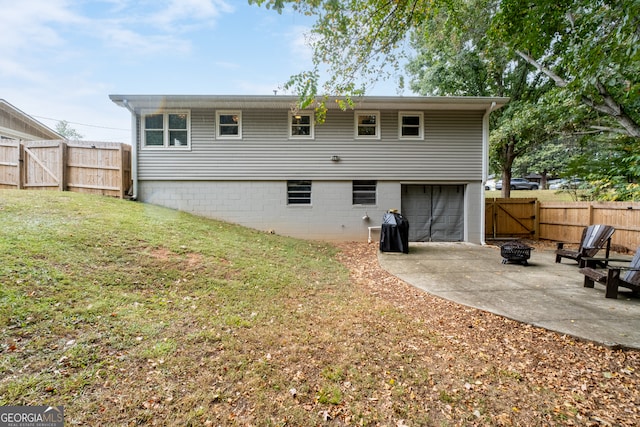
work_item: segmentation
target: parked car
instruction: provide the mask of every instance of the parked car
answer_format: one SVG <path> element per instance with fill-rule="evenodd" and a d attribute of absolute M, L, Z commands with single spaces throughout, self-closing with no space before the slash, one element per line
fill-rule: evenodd
<path fill-rule="evenodd" d="M 549 184 L 549 189 L 553 190 L 566 189 L 576 189 L 583 188 L 587 185 L 583 180 L 578 178 L 568 180 L 566 179 L 561 179 Z"/>
<path fill-rule="evenodd" d="M 538 190 L 539 184 L 535 182 L 531 182 L 524 178 L 512 178 L 510 182 L 510 188 L 513 190 Z M 496 183 L 495 190 L 502 190 L 502 182 L 501 180 Z"/>
<path fill-rule="evenodd" d="M 496 184 L 495 180 L 491 179 L 488 179 L 485 184 L 485 190 L 495 190 Z"/>
<path fill-rule="evenodd" d="M 553 179 L 547 181 L 547 188 L 550 189 L 559 189 L 560 184 L 566 180 L 562 179 Z"/>

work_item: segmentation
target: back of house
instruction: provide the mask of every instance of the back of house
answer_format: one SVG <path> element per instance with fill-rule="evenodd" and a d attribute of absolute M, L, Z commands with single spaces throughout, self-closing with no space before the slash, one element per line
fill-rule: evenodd
<path fill-rule="evenodd" d="M 482 243 L 484 235 L 484 182 L 487 177 L 489 113 L 505 104 L 508 99 L 481 97 L 365 97 L 356 99 L 355 108 L 343 110 L 330 99 L 324 122 L 317 125 L 315 110 L 296 110 L 297 97 L 285 96 L 145 95 L 110 95 L 111 101 L 131 111 L 133 122 L 133 190 L 135 199 L 280 234 L 313 240 L 354 241 L 365 239 L 370 227 L 380 225 L 384 212 L 398 208 L 409 221 L 409 241 L 463 241 Z"/>

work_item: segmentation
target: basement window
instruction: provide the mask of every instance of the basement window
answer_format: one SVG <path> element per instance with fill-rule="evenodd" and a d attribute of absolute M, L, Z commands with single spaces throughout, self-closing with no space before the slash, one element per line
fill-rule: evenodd
<path fill-rule="evenodd" d="M 293 180 L 291 181 L 287 181 L 287 203 L 290 205 L 311 205 L 311 184 L 312 184 L 310 180 Z"/>
<path fill-rule="evenodd" d="M 376 205 L 376 197 L 377 181 L 373 180 L 354 180 L 352 184 L 352 205 Z"/>

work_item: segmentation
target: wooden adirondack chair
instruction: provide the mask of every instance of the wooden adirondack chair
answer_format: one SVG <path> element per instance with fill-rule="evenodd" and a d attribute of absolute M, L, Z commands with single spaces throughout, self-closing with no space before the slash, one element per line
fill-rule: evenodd
<path fill-rule="evenodd" d="M 580 266 L 584 266 L 580 259 L 588 257 L 594 257 L 602 248 L 606 246 L 606 251 L 605 260 L 609 257 L 611 241 L 611 237 L 615 230 L 613 226 L 601 225 L 590 225 L 583 230 L 582 236 L 578 250 L 572 250 L 564 249 L 564 243 L 558 243 L 556 252 L 556 263 L 560 263 L 562 258 L 568 258 L 577 261 Z M 606 260 L 603 265 L 606 266 Z"/>
<path fill-rule="evenodd" d="M 625 267 L 613 266 L 609 265 L 606 269 L 597 269 L 593 267 L 594 264 L 590 262 L 591 260 L 586 261 L 588 266 L 579 269 L 580 272 L 585 275 L 584 282 L 584 287 L 593 288 L 596 282 L 605 284 L 606 288 L 605 295 L 606 298 L 617 298 L 618 294 L 618 288 L 623 287 L 631 289 L 635 294 L 640 293 L 640 247 L 639 247 L 629 265 Z"/>

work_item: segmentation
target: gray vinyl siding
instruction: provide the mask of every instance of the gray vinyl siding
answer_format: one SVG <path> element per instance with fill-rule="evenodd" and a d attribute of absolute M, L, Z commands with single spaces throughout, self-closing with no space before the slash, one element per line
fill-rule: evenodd
<path fill-rule="evenodd" d="M 354 111 L 329 111 L 324 124 L 315 126 L 315 140 L 288 139 L 288 110 L 242 110 L 242 140 L 216 139 L 215 110 L 193 110 L 191 112 L 191 150 L 138 150 L 138 180 L 151 180 L 191 181 L 208 180 L 275 180 L 299 179 L 322 180 L 351 180 L 355 179 L 439 181 L 480 181 L 482 177 L 482 111 L 424 111 L 424 140 L 398 140 L 398 110 L 381 110 L 381 140 L 354 139 Z M 341 158 L 339 162 L 330 161 L 335 154 Z M 138 144 L 140 144 L 140 125 L 138 120 Z"/>

